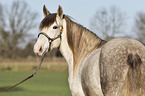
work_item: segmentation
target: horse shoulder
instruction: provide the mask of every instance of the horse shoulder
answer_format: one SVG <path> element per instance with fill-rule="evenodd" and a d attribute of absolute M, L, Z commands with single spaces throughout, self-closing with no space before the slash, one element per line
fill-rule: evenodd
<path fill-rule="evenodd" d="M 93 51 L 84 58 L 81 64 L 82 68 L 81 69 L 81 78 L 80 76 L 81 80 L 82 86 L 84 92 L 86 96 L 97 96 L 95 95 L 99 96 L 103 96 L 103 94 L 101 90 L 100 77 L 100 73 L 99 68 L 100 70 L 99 65 L 99 60 L 100 52 L 101 48 L 99 49 L 97 49 Z"/>

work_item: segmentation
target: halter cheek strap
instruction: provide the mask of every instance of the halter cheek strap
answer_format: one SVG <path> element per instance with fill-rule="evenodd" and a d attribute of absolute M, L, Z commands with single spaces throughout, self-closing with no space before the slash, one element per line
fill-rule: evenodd
<path fill-rule="evenodd" d="M 42 32 L 41 31 L 38 35 L 38 39 L 41 34 L 45 36 L 48 40 L 49 44 L 48 53 L 51 49 L 51 45 L 53 41 L 59 38 L 60 38 L 60 44 L 58 48 L 59 50 L 61 43 L 61 35 L 63 30 L 63 26 L 59 26 L 57 27 L 61 27 L 60 32 L 60 33 L 57 37 L 53 38 L 49 37 L 46 33 Z"/>

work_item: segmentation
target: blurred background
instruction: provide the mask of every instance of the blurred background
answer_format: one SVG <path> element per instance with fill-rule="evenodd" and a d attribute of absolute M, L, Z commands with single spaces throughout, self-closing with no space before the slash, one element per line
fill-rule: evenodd
<path fill-rule="evenodd" d="M 145 1 L 141 0 L 136 1 L 128 0 L 95 0 L 71 0 L 73 1 L 65 0 L 6 0 L 0 0 L 0 89 L 5 88 L 19 81 L 33 72 L 36 68 L 40 62 L 40 58 L 37 58 L 33 52 L 33 45 L 37 39 L 37 35 L 39 32 L 39 25 L 41 21 L 44 17 L 43 16 L 43 5 L 45 4 L 49 11 L 53 13 L 57 12 L 58 5 L 62 6 L 64 13 L 74 18 L 74 21 L 82 25 L 96 34 L 101 38 L 108 41 L 114 38 L 120 37 L 124 37 L 131 38 L 138 40 L 144 44 L 145 44 Z M 7 92 L 0 94 L 2 96 L 41 96 L 57 96 L 71 96 L 70 93 L 67 79 L 68 75 L 68 68 L 66 63 L 59 50 L 55 49 L 49 53 L 48 53 L 41 68 L 36 77 L 22 85 Z"/>

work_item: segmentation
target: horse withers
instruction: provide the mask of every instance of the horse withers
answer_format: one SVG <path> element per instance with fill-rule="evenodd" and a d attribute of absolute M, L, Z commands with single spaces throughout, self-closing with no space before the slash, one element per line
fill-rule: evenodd
<path fill-rule="evenodd" d="M 81 25 L 71 20 L 69 16 L 64 14 L 61 6 L 60 5 L 56 13 L 50 13 L 44 5 L 43 9 L 44 17 L 40 24 L 40 28 L 41 32 L 39 33 L 39 37 L 34 47 L 34 52 L 39 55 L 43 55 L 45 52 L 50 51 L 54 48 L 58 48 L 66 60 L 68 64 L 69 68 L 69 75 L 68 80 L 70 89 L 73 96 L 145 96 L 145 83 L 142 81 L 145 81 L 145 46 L 138 41 L 126 38 L 122 38 L 114 39 L 108 42 L 101 39 L 91 31 L 85 28 Z"/>

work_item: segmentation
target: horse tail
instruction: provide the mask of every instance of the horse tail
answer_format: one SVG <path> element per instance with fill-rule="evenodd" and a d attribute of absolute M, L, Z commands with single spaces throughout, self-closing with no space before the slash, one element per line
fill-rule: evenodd
<path fill-rule="evenodd" d="M 141 59 L 138 54 L 129 54 L 128 56 L 127 63 L 129 66 L 128 72 L 127 75 L 127 86 L 126 84 L 127 88 L 126 92 L 127 92 L 126 96 L 141 96 L 141 91 L 140 93 L 141 85 L 141 71 L 140 66 L 142 63 Z"/>

